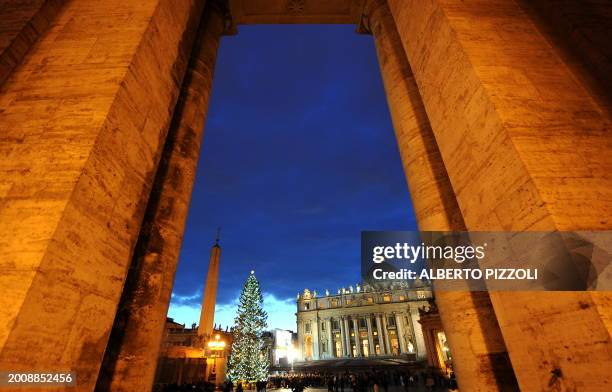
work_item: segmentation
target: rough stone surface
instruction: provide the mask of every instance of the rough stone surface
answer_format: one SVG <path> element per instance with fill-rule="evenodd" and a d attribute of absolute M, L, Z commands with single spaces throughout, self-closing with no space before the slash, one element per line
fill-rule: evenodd
<path fill-rule="evenodd" d="M 408 1 L 389 0 L 389 4 L 416 80 L 466 225 L 469 230 L 588 230 L 609 229 L 612 212 L 612 161 L 609 119 L 538 32 L 532 21 L 513 0 L 501 0 L 464 2 L 452 0 Z M 542 390 L 555 383 L 566 389 L 607 390 L 612 382 L 608 370 L 612 365 L 609 334 L 609 295 L 604 293 L 491 293 L 491 299 L 521 390 Z M 561 368 L 563 379 L 553 379 L 551 371 Z"/>
<path fill-rule="evenodd" d="M 219 40 L 224 27 L 224 18 L 216 7 L 208 7 L 202 19 L 183 84 L 154 185 L 128 277 L 97 385 L 95 390 L 131 391 L 150 390 L 154 379 L 170 299 L 194 181 L 211 87 L 214 67 Z M 195 24 L 202 13 L 204 2 L 198 2 L 193 13 Z M 187 46 L 187 50 L 193 48 L 191 40 Z"/>
<path fill-rule="evenodd" d="M 316 23 L 353 24 L 357 23 L 363 6 L 363 0 L 232 0 L 230 3 L 232 16 L 236 24 L 301 24 Z"/>
<path fill-rule="evenodd" d="M 0 230 L 3 234 L 0 244 L 0 285 L 3 289 L 0 308 L 0 368 L 13 370 L 34 369 L 43 371 L 72 369 L 78 373 L 79 390 L 93 390 L 152 183 L 186 64 L 178 53 L 191 8 L 189 1 L 156 1 L 83 0 L 68 2 L 52 25 L 0 89 L 0 155 L 4 157 L 0 164 Z"/>
<path fill-rule="evenodd" d="M 608 0 L 573 0 L 569 1 L 547 0 L 518 0 L 519 4 L 526 10 L 533 19 L 537 21 L 536 25 L 538 29 L 559 53 L 563 60 L 572 64 L 571 68 L 574 73 L 608 112 L 612 114 L 612 47 L 612 3 Z"/>
<path fill-rule="evenodd" d="M 465 226 L 451 186 L 420 96 L 392 17 L 385 1 L 377 0 L 368 2 L 365 11 L 365 27 L 373 34 L 387 98 L 414 209 L 420 230 L 429 231 L 465 230 Z M 488 293 L 436 292 L 436 300 L 453 357 L 459 385 L 462 390 L 473 391 L 517 390 L 516 382 Z"/>
<path fill-rule="evenodd" d="M 44 33 L 63 5 L 64 0 L 0 0 L 0 86 L 6 80 L 12 71 L 23 59 L 25 55 L 40 36 Z"/>

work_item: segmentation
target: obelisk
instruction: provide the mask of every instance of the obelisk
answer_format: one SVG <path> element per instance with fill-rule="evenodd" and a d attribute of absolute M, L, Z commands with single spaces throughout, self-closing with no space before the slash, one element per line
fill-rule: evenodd
<path fill-rule="evenodd" d="M 221 250 L 219 243 L 219 237 L 220 229 L 218 229 L 215 243 L 211 249 L 208 271 L 203 294 L 201 310 L 200 323 L 198 329 L 198 335 L 205 337 L 210 337 L 213 331 L 213 327 L 218 279 L 219 266 Z"/>

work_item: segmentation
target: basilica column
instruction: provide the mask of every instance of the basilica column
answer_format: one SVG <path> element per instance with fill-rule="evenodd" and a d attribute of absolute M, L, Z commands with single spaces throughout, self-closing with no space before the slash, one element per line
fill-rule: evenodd
<path fill-rule="evenodd" d="M 395 316 L 396 324 L 396 330 L 398 338 L 400 349 L 400 353 L 402 354 L 406 352 L 406 346 L 404 333 L 403 322 L 403 318 L 400 313 L 395 313 L 394 316 Z"/>
<path fill-rule="evenodd" d="M 335 348 L 332 335 L 332 326 L 331 319 L 327 318 L 325 322 L 326 322 L 327 331 L 328 349 L 328 356 L 331 358 L 335 357 Z"/>
<path fill-rule="evenodd" d="M 304 325 L 304 321 L 298 318 L 297 322 L 298 338 L 298 345 L 300 353 L 300 357 L 303 362 L 305 359 L 304 340 L 305 330 Z"/>
<path fill-rule="evenodd" d="M 380 350 L 380 355 L 384 355 L 386 354 L 383 336 L 382 326 L 381 317 L 380 313 L 376 315 L 376 321 L 378 338 L 378 342 Z"/>
<path fill-rule="evenodd" d="M 387 355 L 391 355 L 392 353 L 387 327 L 387 316 L 384 312 L 381 317 L 382 319 L 382 324 L 384 339 L 385 344 L 385 348 Z"/>
<path fill-rule="evenodd" d="M 311 330 L 313 342 L 313 360 L 317 360 L 320 359 L 320 345 L 321 343 L 319 337 L 319 332 L 320 324 L 318 314 L 311 323 L 315 324 L 311 326 Z"/>
<path fill-rule="evenodd" d="M 342 353 L 343 356 L 347 356 L 347 352 L 346 335 L 347 333 L 344 320 L 345 316 L 341 316 L 339 321 L 341 333 L 341 337 Z"/>
<path fill-rule="evenodd" d="M 345 354 L 348 357 L 352 357 L 352 349 L 350 341 L 350 336 L 349 317 L 347 316 L 343 316 L 343 321 L 345 333 L 345 341 L 344 339 L 346 349 Z"/>
<path fill-rule="evenodd" d="M 415 213 L 420 230 L 429 231 L 465 230 L 463 219 L 422 100 L 393 18 L 385 1 L 379 0 L 369 0 L 366 4 L 362 29 L 373 34 L 390 112 Z M 436 299 L 450 348 L 454 354 L 454 364 L 460 388 L 472 391 L 491 391 L 500 390 L 500 385 L 515 385 L 513 373 L 502 337 L 488 293 L 448 292 L 436 292 Z M 422 355 L 425 351 L 422 336 L 418 327 L 415 334 L 417 352 Z M 398 11 L 402 6 L 398 3 Z"/>
<path fill-rule="evenodd" d="M 355 344 L 356 348 L 356 356 L 359 357 L 362 355 L 361 352 L 360 341 L 358 320 L 355 318 L 352 319 L 353 323 L 354 333 L 355 334 L 354 339 Z"/>
<path fill-rule="evenodd" d="M 419 313 L 418 309 L 412 307 L 408 310 L 410 317 L 411 327 L 414 333 L 415 344 L 415 348 L 418 358 L 424 358 L 427 352 L 426 347 L 423 330 L 419 325 L 418 321 Z"/>
<path fill-rule="evenodd" d="M 375 350 L 374 342 L 373 341 L 372 326 L 371 319 L 372 315 L 371 314 L 367 316 L 366 321 L 368 336 L 368 343 L 369 347 L 368 352 L 368 356 L 372 356 L 376 355 Z"/>
<path fill-rule="evenodd" d="M 467 229 L 471 231 L 531 231 L 612 230 L 612 214 L 612 177 L 608 168 L 612 167 L 610 148 L 610 114 L 600 105 L 581 79 L 574 63 L 565 58 L 557 44 L 546 37 L 538 20 L 530 17 L 516 0 L 498 0 L 471 2 L 456 0 L 388 0 L 389 6 L 418 88 Z M 532 391 L 548 389 L 552 371 L 561 371 L 565 388 L 594 390 L 605 384 L 612 384 L 610 345 L 612 326 L 609 310 L 612 296 L 605 292 L 498 292 L 489 294 L 520 389 Z M 498 345 L 498 341 L 485 334 L 487 344 Z M 453 347 L 452 336 L 447 335 L 454 353 L 461 353 Z M 478 311 L 478 315 L 488 320 L 490 314 Z M 488 327 L 475 325 L 487 333 Z M 459 387 L 463 383 L 458 371 Z M 441 316 L 447 312 L 441 308 Z"/>

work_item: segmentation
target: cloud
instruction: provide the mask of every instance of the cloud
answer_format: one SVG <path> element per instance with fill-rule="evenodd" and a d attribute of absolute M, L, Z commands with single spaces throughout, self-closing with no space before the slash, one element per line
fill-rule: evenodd
<path fill-rule="evenodd" d="M 180 295 L 173 292 L 171 296 L 171 303 L 176 305 L 193 306 L 197 306 L 199 310 L 202 298 L 203 287 L 199 287 L 199 288 L 195 290 L 192 294 L 188 295 Z"/>
<path fill-rule="evenodd" d="M 268 329 L 280 328 L 296 331 L 296 321 L 295 314 L 296 310 L 295 299 L 291 298 L 277 298 L 273 293 L 264 293 L 264 308 L 268 314 Z M 194 299 L 199 298 L 199 294 L 185 296 L 173 295 L 168 314 L 175 321 L 189 326 L 193 323 L 199 323 L 200 313 L 200 301 L 194 302 Z M 215 323 L 220 324 L 223 328 L 234 325 L 238 303 L 238 295 L 233 300 L 228 303 L 217 303 L 215 310 Z"/>

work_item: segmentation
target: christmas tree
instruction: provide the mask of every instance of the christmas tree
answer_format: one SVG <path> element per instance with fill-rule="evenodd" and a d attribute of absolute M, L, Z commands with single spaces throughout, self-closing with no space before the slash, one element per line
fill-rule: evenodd
<path fill-rule="evenodd" d="M 241 293 L 233 333 L 233 339 L 227 371 L 228 378 L 233 381 L 244 381 L 249 383 L 267 379 L 268 371 L 268 362 L 264 347 L 263 334 L 264 330 L 267 326 L 267 315 L 263 308 L 263 299 L 258 282 L 253 270 L 247 279 Z"/>

